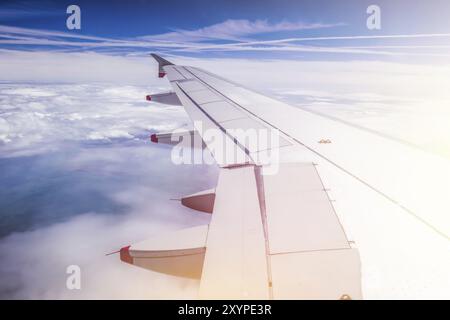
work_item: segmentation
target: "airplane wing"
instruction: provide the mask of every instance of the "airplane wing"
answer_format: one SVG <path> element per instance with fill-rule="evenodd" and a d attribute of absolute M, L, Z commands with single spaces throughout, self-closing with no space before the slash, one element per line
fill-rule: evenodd
<path fill-rule="evenodd" d="M 213 214 L 209 225 L 182 230 L 170 235 L 159 236 L 121 249 L 121 257 L 123 261 L 157 271 L 175 275 L 200 279 L 199 297 L 210 299 L 361 299 L 361 264 L 357 245 L 348 236 L 343 224 L 334 207 L 330 192 L 333 185 L 326 175 L 330 170 L 339 171 L 387 200 L 440 236 L 449 239 L 450 226 L 447 214 L 450 210 L 450 172 L 448 162 L 436 155 L 423 152 L 415 147 L 358 127 L 291 106 L 199 68 L 175 65 L 152 53 L 159 64 L 159 77 L 167 76 L 172 86 L 174 101 L 183 106 L 193 122 L 194 131 L 174 134 L 177 141 L 182 137 L 199 136 L 203 147 L 209 150 L 220 169 L 216 188 L 184 197 L 181 202 L 188 207 Z M 168 134 L 151 136 L 153 142 L 168 141 Z"/>

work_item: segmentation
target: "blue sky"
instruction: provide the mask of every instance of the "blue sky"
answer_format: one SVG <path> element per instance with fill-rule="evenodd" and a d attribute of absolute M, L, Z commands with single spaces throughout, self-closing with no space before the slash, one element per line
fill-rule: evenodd
<path fill-rule="evenodd" d="M 0 48 L 19 50 L 47 50 L 94 51 L 111 54 L 138 54 L 152 51 L 183 56 L 248 57 L 291 58 L 302 57 L 323 59 L 350 58 L 368 58 L 387 56 L 398 60 L 400 56 L 440 56 L 448 54 L 450 31 L 450 6 L 447 1 L 413 1 L 399 0 L 393 1 L 353 0 L 331 1 L 264 1 L 206 1 L 202 0 L 184 1 L 169 0 L 165 1 L 87 1 L 72 1 L 3 1 L 0 5 Z M 77 4 L 81 9 L 81 30 L 67 30 L 66 25 L 66 7 L 71 4 Z M 381 9 L 381 30 L 370 30 L 366 27 L 367 7 L 376 3 Z"/>

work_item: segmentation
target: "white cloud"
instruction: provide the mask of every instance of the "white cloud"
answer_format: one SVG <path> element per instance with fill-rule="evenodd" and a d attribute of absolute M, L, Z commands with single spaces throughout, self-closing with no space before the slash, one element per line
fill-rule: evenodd
<path fill-rule="evenodd" d="M 60 298 L 72 299 L 125 298 L 195 298 L 198 281 L 176 278 L 133 267 L 120 262 L 118 255 L 104 256 L 124 246 L 145 239 L 158 232 L 166 232 L 188 226 L 207 223 L 209 216 L 192 211 L 169 199 L 210 187 L 215 175 L 215 168 L 196 168 L 175 166 L 170 163 L 170 150 L 148 142 L 149 132 L 179 128 L 188 121 L 182 108 L 165 106 L 147 102 L 143 99 L 148 90 L 144 87 L 97 84 L 8 84 L 0 84 L 0 154 L 3 159 L 12 158 L 15 164 L 12 176 L 8 176 L 9 182 L 20 185 L 14 192 L 21 200 L 33 206 L 32 217 L 23 217 L 14 224 L 2 224 L 2 234 L 25 227 L 27 231 L 14 233 L 0 240 L 0 249 L 4 256 L 0 265 L 0 297 L 5 298 L 49 299 Z M 66 267 L 72 264 L 80 265 L 82 272 L 82 291 L 72 291 L 65 289 Z M 13 217 L 21 212 L 21 202 L 10 205 L 0 201 L 2 215 Z M 106 206 L 96 207 L 95 202 L 103 201 L 116 208 L 124 208 L 118 213 L 100 210 Z M 42 196 L 33 196 L 50 187 L 56 189 L 47 196 L 45 204 L 40 206 Z M 82 211 L 89 202 L 90 192 L 95 191 L 101 198 L 90 204 L 92 210 Z M 19 184 L 25 174 L 28 182 L 24 185 Z M 58 192 L 69 187 L 70 195 Z M 29 219 L 40 221 L 29 225 Z"/>
<path fill-rule="evenodd" d="M 0 247 L 5 258 L 0 265 L 0 275 L 1 279 L 0 294 L 1 298 L 38 299 L 103 299 L 107 298 L 136 299 L 186 297 L 195 298 L 198 282 L 191 280 L 177 279 L 127 265 L 120 261 L 117 255 L 105 256 L 105 254 L 127 244 L 134 237 L 147 237 L 153 232 L 168 231 L 168 223 L 157 223 L 155 217 L 117 217 L 88 213 L 64 223 L 26 233 L 14 235 L 0 242 Z M 70 265 L 79 265 L 81 269 L 81 290 L 69 290 L 65 288 L 66 268 Z M 160 203 L 157 210 L 167 209 Z"/>
<path fill-rule="evenodd" d="M 111 183 L 122 183 L 122 191 L 116 192 L 103 188 L 105 194 L 109 193 L 112 201 L 127 208 L 124 214 L 109 214 L 102 212 L 87 212 L 71 218 L 60 217 L 61 222 L 26 232 L 16 233 L 0 240 L 0 247 L 3 257 L 0 267 L 0 298 L 39 299 L 150 299 L 173 298 L 196 298 L 198 281 L 172 277 L 131 266 L 121 262 L 117 254 L 109 256 L 104 255 L 123 246 L 146 239 L 155 233 L 168 232 L 184 227 L 208 223 L 209 216 L 184 208 L 177 202 L 169 201 L 170 197 L 179 196 L 178 192 L 185 192 L 199 188 L 209 179 L 203 169 L 203 174 L 194 179 L 188 175 L 199 171 L 188 168 L 171 168 L 177 175 L 169 180 L 177 179 L 179 183 L 185 182 L 185 187 L 173 187 L 173 181 L 169 191 L 166 181 L 156 179 L 162 168 L 169 169 L 162 159 L 169 161 L 164 155 L 148 146 L 134 148 L 112 148 L 80 149 L 77 157 L 69 159 L 63 166 L 64 173 L 74 175 L 79 169 L 96 176 L 109 175 L 116 177 L 110 179 Z M 77 265 L 81 267 L 81 290 L 67 290 L 65 285 L 67 276 L 66 269 L 68 265 Z M 139 175 L 142 182 L 135 181 L 131 184 L 119 177 Z M 62 198 L 59 215 L 68 205 Z M 76 180 L 74 178 L 72 193 L 77 194 Z M 39 178 L 35 183 L 35 188 L 40 189 Z M 153 163 L 157 168 L 151 169 L 148 163 Z M 129 173 L 123 170 L 128 167 Z"/>
<path fill-rule="evenodd" d="M 129 140 L 146 138 L 150 132 L 175 129 L 188 122 L 187 116 L 182 108 L 168 107 L 145 101 L 145 96 L 148 92 L 145 87 L 105 85 L 19 85 L 5 84 L 0 86 L 0 120 L 0 138 L 3 143 L 0 154 L 8 157 L 27 154 L 38 153 L 60 146 L 68 141 L 80 143 L 91 140 L 108 142 L 115 139 L 122 139 Z"/>

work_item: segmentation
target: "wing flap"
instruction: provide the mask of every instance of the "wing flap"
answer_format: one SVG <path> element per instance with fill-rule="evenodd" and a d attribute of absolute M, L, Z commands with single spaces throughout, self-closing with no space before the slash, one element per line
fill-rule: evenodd
<path fill-rule="evenodd" d="M 199 297 L 205 299 L 269 299 L 269 284 L 265 240 L 253 166 L 246 166 L 232 169 L 221 169 L 217 186 L 215 202 L 206 245 L 207 247 L 200 286 Z"/>
<path fill-rule="evenodd" d="M 312 163 L 281 164 L 277 175 L 263 175 L 265 199 L 265 209 L 267 218 L 270 253 L 274 254 L 290 252 L 337 249 L 344 248 L 350 248 L 347 238 L 325 190 L 315 167 Z"/>
<path fill-rule="evenodd" d="M 200 287 L 200 298 L 217 299 L 265 299 L 269 298 L 282 299 L 319 299 L 361 298 L 361 276 L 359 256 L 357 249 L 351 247 L 324 189 L 314 165 L 310 163 L 282 164 L 276 175 L 262 176 L 260 167 L 250 165 L 231 169 L 223 168 L 220 172 L 213 212 L 206 243 L 206 250 Z M 282 198 L 274 202 L 273 197 Z M 305 205 L 312 201 L 312 206 Z"/>

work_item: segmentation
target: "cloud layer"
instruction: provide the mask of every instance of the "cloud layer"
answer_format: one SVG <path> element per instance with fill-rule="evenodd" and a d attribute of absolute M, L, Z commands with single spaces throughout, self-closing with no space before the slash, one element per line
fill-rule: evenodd
<path fill-rule="evenodd" d="M 216 172 L 214 167 L 187 167 L 173 165 L 170 160 L 170 148 L 153 145 L 148 139 L 149 134 L 156 131 L 166 131 L 184 126 L 187 119 L 182 109 L 143 102 L 145 90 L 141 87 L 105 85 L 35 85 L 0 84 L 2 136 L 0 164 L 2 181 L 9 185 L 0 192 L 0 210 L 2 217 L 0 228 L 0 247 L 4 258 L 0 264 L 0 297 L 5 298 L 71 298 L 134 298 L 195 297 L 197 282 L 174 278 L 131 267 L 120 262 L 117 255 L 109 256 L 104 255 L 128 244 L 146 239 L 150 235 L 208 222 L 209 216 L 185 208 L 170 199 L 211 187 L 214 183 Z M 65 286 L 67 265 L 80 265 L 82 272 L 82 291 L 67 290 Z"/>

